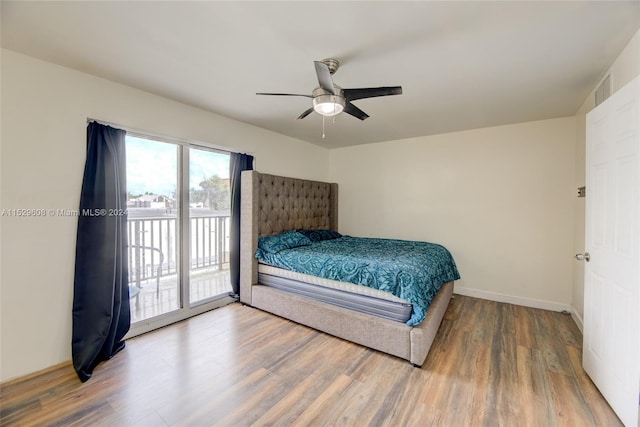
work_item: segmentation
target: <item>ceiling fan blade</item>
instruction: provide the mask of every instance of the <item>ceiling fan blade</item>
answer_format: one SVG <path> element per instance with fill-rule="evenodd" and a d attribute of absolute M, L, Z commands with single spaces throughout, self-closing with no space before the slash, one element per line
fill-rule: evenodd
<path fill-rule="evenodd" d="M 278 93 L 256 93 L 256 95 L 264 95 L 283 96 L 298 96 L 312 98 L 314 97 L 310 95 L 300 94 L 296 94 Z"/>
<path fill-rule="evenodd" d="M 353 116 L 361 120 L 366 120 L 369 116 L 369 115 L 348 101 L 345 106 L 344 112 Z"/>
<path fill-rule="evenodd" d="M 310 113 L 314 111 L 313 107 L 308 109 L 298 116 L 297 119 L 302 119 L 309 115 Z"/>
<path fill-rule="evenodd" d="M 335 91 L 330 71 L 328 67 L 325 63 L 318 61 L 314 61 L 316 73 L 317 75 L 319 84 L 321 88 L 327 91 L 332 94 L 335 94 Z"/>
<path fill-rule="evenodd" d="M 383 96 L 396 95 L 402 94 L 402 86 L 393 86 L 391 87 L 363 88 L 351 89 L 343 89 L 343 94 L 346 100 L 349 101 L 360 99 Z"/>

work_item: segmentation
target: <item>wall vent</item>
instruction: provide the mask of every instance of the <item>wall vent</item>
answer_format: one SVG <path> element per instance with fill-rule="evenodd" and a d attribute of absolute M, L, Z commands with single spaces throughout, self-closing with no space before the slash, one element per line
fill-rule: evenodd
<path fill-rule="evenodd" d="M 607 75 L 606 77 L 598 87 L 595 92 L 595 106 L 597 106 L 604 101 L 610 96 L 610 75 Z"/>

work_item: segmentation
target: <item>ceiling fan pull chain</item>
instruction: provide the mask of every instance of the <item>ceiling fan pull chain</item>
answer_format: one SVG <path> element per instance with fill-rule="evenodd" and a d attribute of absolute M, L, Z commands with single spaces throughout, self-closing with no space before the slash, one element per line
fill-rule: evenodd
<path fill-rule="evenodd" d="M 325 139 L 325 116 L 322 116 L 322 139 Z"/>

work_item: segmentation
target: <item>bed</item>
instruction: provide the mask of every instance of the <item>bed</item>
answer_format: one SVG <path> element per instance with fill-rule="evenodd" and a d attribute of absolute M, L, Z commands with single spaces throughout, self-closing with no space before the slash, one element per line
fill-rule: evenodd
<path fill-rule="evenodd" d="M 361 345 L 408 360 L 416 366 L 423 365 L 447 307 L 453 291 L 453 280 L 442 284 L 430 303 L 423 320 L 412 326 L 407 317 L 407 300 L 378 290 L 327 279 L 320 279 L 314 276 L 259 263 L 255 257 L 259 238 L 300 230 L 338 230 L 338 184 L 313 181 L 263 174 L 256 171 L 244 171 L 242 175 L 241 246 L 241 269 L 240 298 L 242 303 Z M 345 294 L 364 294 L 358 297 L 363 301 L 345 300 Z"/>

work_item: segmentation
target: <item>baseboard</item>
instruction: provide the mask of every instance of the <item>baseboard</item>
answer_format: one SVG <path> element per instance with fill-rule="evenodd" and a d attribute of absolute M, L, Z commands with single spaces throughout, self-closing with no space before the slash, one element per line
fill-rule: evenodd
<path fill-rule="evenodd" d="M 529 298 L 525 298 L 493 292 L 482 290 L 460 287 L 456 286 L 454 292 L 458 294 L 493 301 L 500 302 L 553 311 L 561 312 L 565 311 L 569 313 L 573 313 L 572 307 L 569 305 L 548 301 Z"/>
<path fill-rule="evenodd" d="M 579 315 L 573 307 L 571 311 L 571 316 L 574 321 L 579 329 L 581 333 L 584 333 L 584 325 L 583 318 Z"/>
<path fill-rule="evenodd" d="M 8 386 L 12 386 L 18 383 L 25 382 L 33 378 L 45 375 L 54 371 L 69 368 L 73 369 L 73 365 L 71 360 L 69 360 L 31 373 L 16 377 L 10 378 L 0 383 L 0 389 Z"/>

